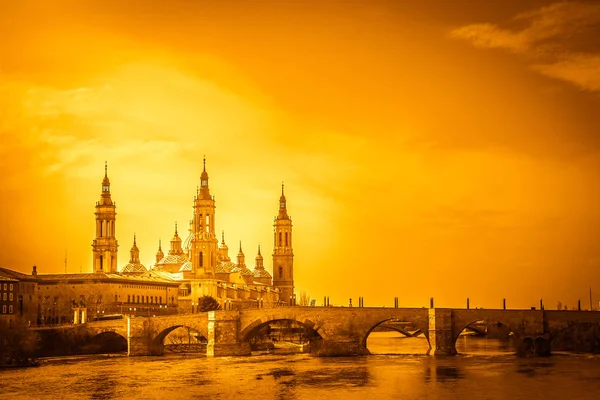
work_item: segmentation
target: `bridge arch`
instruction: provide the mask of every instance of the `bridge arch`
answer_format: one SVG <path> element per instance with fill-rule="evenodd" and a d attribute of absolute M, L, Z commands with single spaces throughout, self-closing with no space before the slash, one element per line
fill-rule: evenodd
<path fill-rule="evenodd" d="M 174 325 L 163 329 L 158 333 L 156 335 L 153 339 L 155 342 L 164 344 L 165 339 L 170 333 L 179 328 L 185 328 L 189 329 L 198 333 L 204 338 L 208 341 L 208 335 L 207 330 L 203 330 L 199 327 L 190 326 L 186 324 L 177 324 L 179 325 Z"/>
<path fill-rule="evenodd" d="M 505 327 L 509 331 L 509 335 L 513 335 L 515 339 L 519 339 L 519 337 L 515 331 L 515 330 L 510 327 L 506 322 L 500 321 L 493 319 L 487 319 L 483 319 L 467 320 L 467 322 L 463 321 L 455 325 L 455 329 L 453 329 L 454 339 L 455 344 L 458 339 L 463 331 L 476 324 L 481 322 L 485 322 L 488 326 Z"/>
<path fill-rule="evenodd" d="M 318 330 L 315 323 L 309 319 L 305 318 L 298 318 L 290 316 L 277 315 L 275 316 L 269 316 L 258 319 L 251 323 L 245 328 L 240 332 L 240 337 L 242 342 L 248 342 L 253 335 L 261 329 L 266 326 L 275 322 L 291 321 L 298 323 L 317 335 L 322 339 L 323 338 L 321 334 Z"/>
<path fill-rule="evenodd" d="M 414 335 L 405 330 L 401 331 L 391 328 L 407 337 L 415 337 L 422 333 L 427 341 L 427 346 L 429 350 L 431 347 L 429 339 L 429 333 L 428 328 L 417 322 L 406 320 L 406 318 L 390 317 L 384 319 L 377 322 L 373 325 L 366 331 L 362 337 L 360 344 L 361 348 L 368 350 L 367 345 L 367 341 L 370 334 L 378 327 L 383 325 L 388 322 L 404 322 L 412 324 L 416 331 Z"/>
<path fill-rule="evenodd" d="M 119 332 L 111 330 L 106 330 L 108 331 L 97 332 L 89 338 L 87 345 L 93 352 L 102 353 L 112 353 L 127 352 L 127 340 L 126 336 Z"/>

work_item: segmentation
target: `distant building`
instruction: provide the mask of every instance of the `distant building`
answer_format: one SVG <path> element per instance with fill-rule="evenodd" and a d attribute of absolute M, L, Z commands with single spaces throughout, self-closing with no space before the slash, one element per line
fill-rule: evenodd
<path fill-rule="evenodd" d="M 185 241 L 180 238 L 177 225 L 167 254 L 163 253 L 160 241 L 155 264 L 141 277 L 159 276 L 167 280 L 180 283 L 179 298 L 179 307 L 186 311 L 194 311 L 201 296 L 208 295 L 216 298 L 224 308 L 240 308 L 271 307 L 291 304 L 294 288 L 293 273 L 292 228 L 291 219 L 288 215 L 283 185 L 279 205 L 279 213 L 274 222 L 274 234 L 273 270 L 275 274 L 275 281 L 272 275 L 264 266 L 264 259 L 258 246 L 254 269 L 248 269 L 240 242 L 236 263 L 232 261 L 222 232 L 220 245 L 215 230 L 215 201 L 210 192 L 208 182 L 209 178 L 204 160 L 204 167 L 200 177 L 200 186 L 193 200 L 193 215 L 189 225 L 189 233 Z M 139 262 L 139 252 L 134 240 L 130 262 L 122 270 L 122 274 L 138 274 L 145 269 Z M 113 220 L 113 215 L 106 215 L 106 221 Z"/>
<path fill-rule="evenodd" d="M 258 245 L 254 268 L 250 270 L 246 265 L 241 242 L 235 263 L 231 261 L 223 232 L 219 243 L 215 231 L 215 200 L 210 194 L 205 162 L 195 199 L 188 237 L 183 242 L 179 236 L 177 224 L 167 255 L 163 253 L 160 241 L 154 265 L 147 269 L 140 261 L 140 253 L 134 234 L 129 263 L 118 272 L 117 265 L 118 243 L 116 236 L 116 205 L 111 198 L 110 185 L 106 164 L 100 200 L 95 204 L 96 236 L 92 243 L 92 273 L 66 274 L 39 274 L 35 265 L 30 275 L 0 267 L 0 318 L 9 319 L 21 317 L 33 324 L 43 325 L 73 322 L 73 307 L 86 307 L 88 319 L 114 313 L 142 315 L 153 315 L 181 312 L 197 312 L 200 298 L 205 295 L 214 297 L 224 309 L 271 307 L 293 304 L 294 283 L 293 277 L 292 223 L 287 213 L 287 204 L 283 186 L 279 202 L 279 210 L 274 222 L 273 276 L 265 267 L 264 260 Z"/>

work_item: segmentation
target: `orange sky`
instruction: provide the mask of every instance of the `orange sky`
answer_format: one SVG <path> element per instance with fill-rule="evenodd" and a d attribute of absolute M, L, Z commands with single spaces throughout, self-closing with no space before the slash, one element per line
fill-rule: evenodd
<path fill-rule="evenodd" d="M 40 272 L 64 272 L 64 252 L 68 249 L 68 272 L 91 271 L 95 202 L 99 199 L 105 159 L 118 212 L 119 267 L 126 265 L 135 231 L 144 264 L 152 264 L 159 237 L 166 243 L 172 236 L 175 221 L 185 228 L 192 214 L 192 201 L 206 154 L 211 191 L 217 198 L 217 231 L 224 230 L 232 258 L 240 239 L 250 265 L 261 243 L 264 256 L 272 252 L 272 219 L 276 214 L 281 181 L 285 181 L 289 212 L 294 222 L 295 281 L 297 292 L 305 291 L 320 302 L 326 294 L 334 304 L 347 304 L 349 297 L 364 296 L 366 305 L 392 305 L 396 295 L 405 306 L 425 306 L 433 295 L 437 306 L 462 306 L 468 296 L 472 306 L 499 307 L 506 296 L 509 307 L 536 306 L 542 296 L 550 309 L 559 300 L 573 306 L 579 297 L 587 307 L 590 284 L 600 301 L 600 147 L 598 124 L 600 81 L 600 6 L 597 2 L 507 1 L 256 1 L 60 1 L 47 1 L 0 2 L 0 182 L 2 186 L 0 266 L 29 272 L 34 263 Z"/>

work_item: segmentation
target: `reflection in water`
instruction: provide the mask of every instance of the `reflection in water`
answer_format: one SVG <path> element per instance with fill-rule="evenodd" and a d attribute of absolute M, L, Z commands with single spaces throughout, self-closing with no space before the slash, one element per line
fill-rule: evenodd
<path fill-rule="evenodd" d="M 512 355 L 486 356 L 475 355 L 442 357 L 422 356 L 384 355 L 340 358 L 319 358 L 304 354 L 286 356 L 230 357 L 219 358 L 197 357 L 113 357 L 81 359 L 77 361 L 55 360 L 37 368 L 0 371 L 0 391 L 2 398 L 18 399 L 25 398 L 70 400 L 83 398 L 150 399 L 207 398 L 214 399 L 258 398 L 265 399 L 325 399 L 329 400 L 382 399 L 490 399 L 597 399 L 600 392 L 600 357 L 584 355 L 562 355 L 547 359 L 519 359 Z"/>
<path fill-rule="evenodd" d="M 434 381 L 441 382 L 454 380 L 459 379 L 464 377 L 460 370 L 457 366 L 449 365 L 439 365 L 434 362 L 426 364 L 424 379 L 425 377 L 425 382 Z"/>
<path fill-rule="evenodd" d="M 504 340 L 492 338 L 485 336 L 477 336 L 465 335 L 459 337 L 456 342 L 456 349 L 459 354 L 476 355 L 497 355 L 516 354 L 516 347 L 511 339 Z"/>
<path fill-rule="evenodd" d="M 429 347 L 428 339 L 423 335 L 416 337 L 407 337 L 395 331 L 388 331 L 386 332 L 372 332 L 367 339 L 367 347 L 371 354 L 399 354 L 422 355 L 427 354 Z"/>

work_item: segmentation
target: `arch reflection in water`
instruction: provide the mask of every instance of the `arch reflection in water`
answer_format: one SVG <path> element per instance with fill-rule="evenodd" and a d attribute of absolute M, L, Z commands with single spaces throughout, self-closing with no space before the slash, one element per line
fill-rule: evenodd
<path fill-rule="evenodd" d="M 468 325 L 461 331 L 456 340 L 456 349 L 458 354 L 477 355 L 498 355 L 515 354 L 517 350 L 516 337 L 509 327 L 499 322 L 478 321 Z"/>

